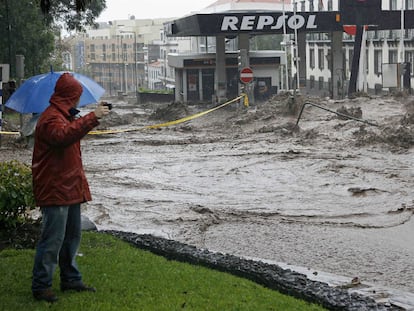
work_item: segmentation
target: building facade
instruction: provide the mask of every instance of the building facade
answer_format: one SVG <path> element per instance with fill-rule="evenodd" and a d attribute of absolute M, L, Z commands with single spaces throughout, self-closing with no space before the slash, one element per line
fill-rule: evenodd
<path fill-rule="evenodd" d="M 414 29 L 402 29 L 386 30 L 367 30 L 362 47 L 360 62 L 361 69 L 359 75 L 357 90 L 373 93 L 403 88 L 410 90 L 414 82 L 412 75 L 414 71 Z M 342 97 L 347 96 L 348 82 L 350 78 L 353 58 L 355 35 L 344 32 L 343 39 L 343 68 L 332 68 L 331 55 L 331 33 L 310 33 L 306 35 L 306 85 L 302 91 L 312 94 L 326 96 L 331 96 L 332 87 L 331 82 L 332 73 L 340 77 L 339 91 Z M 297 11 L 339 11 L 339 4 L 337 0 L 308 0 L 297 2 Z M 381 0 L 381 7 L 382 11 L 395 11 L 414 10 L 414 0 Z M 404 68 L 409 67 L 409 81 L 404 82 Z M 394 64 L 397 70 L 391 71 L 386 70 Z M 387 75 L 393 75 L 391 79 L 394 83 L 389 83 L 390 77 Z"/>
<path fill-rule="evenodd" d="M 141 87 L 159 89 L 176 89 L 176 100 L 182 101 L 193 100 L 210 100 L 224 91 L 223 97 L 227 98 L 239 92 L 237 54 L 245 47 L 250 48 L 248 39 L 242 48 L 238 39 L 228 36 L 221 42 L 214 35 L 198 36 L 167 36 L 169 19 L 147 20 L 131 19 L 99 24 L 99 29 L 90 29 L 75 38 L 71 38 L 71 58 L 67 54 L 64 59 L 71 60 L 73 70 L 83 72 L 102 84 L 110 95 L 134 93 Z M 313 32 L 305 33 L 305 48 L 300 57 L 295 57 L 295 34 L 285 35 L 280 51 L 251 51 L 248 63 L 255 66 L 255 84 L 260 85 L 266 84 L 267 89 L 274 91 L 296 87 L 294 82 L 299 66 L 306 68 L 304 79 L 300 84 L 301 92 L 332 97 L 334 86 L 342 98 L 347 95 L 354 51 L 354 37 L 351 33 L 343 32 L 342 45 L 342 65 L 332 61 L 332 51 L 333 33 Z M 414 68 L 414 29 L 375 30 L 372 26 L 365 34 L 360 61 L 361 65 L 358 83 L 358 91 L 379 92 L 411 85 Z M 277 11 L 311 12 L 326 11 L 339 12 L 339 0 L 309 0 L 289 1 L 278 1 Z M 414 0 L 381 0 L 382 11 L 401 11 L 414 9 Z M 244 5 L 246 10 L 257 11 L 257 3 L 230 0 L 217 2 L 223 10 L 234 10 L 236 5 Z M 212 5 L 201 12 L 207 14 L 217 12 L 218 8 Z M 218 60 L 217 55 L 217 43 L 226 56 Z M 217 68 L 223 67 L 222 71 L 218 77 Z M 271 11 L 270 1 L 264 1 Z M 401 73 L 409 71 L 408 78 Z M 214 65 L 219 61 L 222 65 L 218 67 Z M 389 83 L 391 74 L 393 82 Z M 270 62 L 266 66 L 266 58 Z M 397 68 L 394 72 L 389 68 Z"/>
<path fill-rule="evenodd" d="M 161 56 L 162 42 L 160 39 L 160 32 L 163 28 L 163 23 L 170 19 L 153 19 L 137 20 L 132 18 L 127 20 L 121 20 L 105 23 L 100 23 L 97 28 L 89 28 L 83 33 L 67 39 L 71 45 L 72 63 L 74 70 L 86 74 L 99 83 L 106 89 L 108 95 L 133 94 L 140 88 L 144 88 L 148 87 L 148 77 L 149 63 L 158 62 Z M 167 73 L 167 68 L 163 70 Z"/>

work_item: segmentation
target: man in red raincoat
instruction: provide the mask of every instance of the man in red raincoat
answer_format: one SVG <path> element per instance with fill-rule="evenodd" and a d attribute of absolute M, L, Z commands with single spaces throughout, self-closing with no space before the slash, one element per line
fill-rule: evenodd
<path fill-rule="evenodd" d="M 109 113 L 108 107 L 100 103 L 94 111 L 80 118 L 75 117 L 80 112 L 76 109 L 82 92 L 82 85 L 69 73 L 63 73 L 56 83 L 53 95 L 50 100 L 50 105 L 42 114 L 37 122 L 32 163 L 33 187 L 36 204 L 41 207 L 42 217 L 42 230 L 40 239 L 36 249 L 33 271 L 32 292 L 35 299 L 51 302 L 57 301 L 57 297 L 51 289 L 53 274 L 58 264 L 60 269 L 60 286 L 62 291 L 70 290 L 81 291 L 95 291 L 95 288 L 87 286 L 83 283 L 81 274 L 76 263 L 76 256 L 81 238 L 81 219 L 80 204 L 91 200 L 91 195 L 82 164 L 80 141 L 87 133 L 99 124 L 98 119 Z"/>

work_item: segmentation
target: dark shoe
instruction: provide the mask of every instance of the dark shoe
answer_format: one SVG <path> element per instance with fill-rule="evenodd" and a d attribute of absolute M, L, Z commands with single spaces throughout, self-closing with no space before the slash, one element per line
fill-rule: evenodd
<path fill-rule="evenodd" d="M 44 289 L 46 290 L 33 291 L 33 297 L 37 300 L 43 300 L 52 303 L 57 301 L 58 299 L 58 298 L 53 292 L 51 289 Z"/>
<path fill-rule="evenodd" d="M 96 292 L 96 288 L 87 286 L 81 282 L 62 282 L 60 286 L 62 291 L 72 290 L 80 292 L 84 291 L 95 292 Z"/>

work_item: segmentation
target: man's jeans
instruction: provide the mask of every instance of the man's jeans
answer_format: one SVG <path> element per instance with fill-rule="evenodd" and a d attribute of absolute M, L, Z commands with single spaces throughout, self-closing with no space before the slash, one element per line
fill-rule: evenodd
<path fill-rule="evenodd" d="M 32 291 L 44 290 L 51 287 L 54 272 L 58 263 L 60 270 L 60 278 L 61 282 L 76 282 L 81 281 L 82 277 L 77 267 L 76 260 L 76 255 L 80 244 L 81 236 L 81 221 L 80 204 L 65 206 L 53 206 L 41 208 L 42 214 L 42 230 L 40 239 L 37 246 L 33 270 Z"/>

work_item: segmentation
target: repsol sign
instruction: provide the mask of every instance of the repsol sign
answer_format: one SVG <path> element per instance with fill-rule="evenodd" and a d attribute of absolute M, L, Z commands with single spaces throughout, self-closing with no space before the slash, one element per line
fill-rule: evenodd
<path fill-rule="evenodd" d="M 275 30 L 281 30 L 284 26 L 288 29 L 293 30 L 317 30 L 316 19 L 316 14 L 306 16 L 295 14 L 293 15 L 279 15 L 277 18 L 271 15 L 245 15 L 241 16 L 233 15 L 227 15 L 223 17 L 221 24 L 221 31 L 225 32 L 234 31 L 252 31 Z"/>
<path fill-rule="evenodd" d="M 196 14 L 173 21 L 169 28 L 168 36 L 212 36 L 221 34 L 230 35 L 236 35 L 240 33 L 258 34 L 263 33 L 270 33 L 275 34 L 284 32 L 283 28 L 285 23 L 287 33 L 292 33 L 296 30 L 303 32 L 317 32 L 342 31 L 342 25 L 336 21 L 336 16 L 339 12 L 327 11 L 321 12 L 300 12 L 296 14 L 289 12 L 270 12 L 230 13 Z"/>

